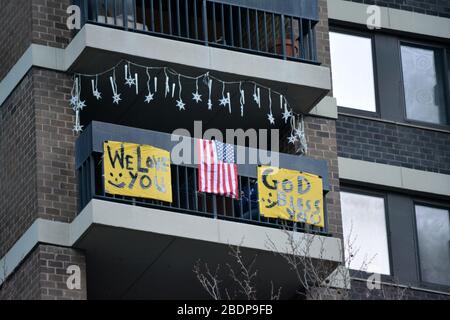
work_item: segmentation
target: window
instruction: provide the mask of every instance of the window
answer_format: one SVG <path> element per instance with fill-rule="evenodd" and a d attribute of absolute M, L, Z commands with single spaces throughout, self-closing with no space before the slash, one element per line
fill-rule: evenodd
<path fill-rule="evenodd" d="M 373 112 L 376 112 L 375 86 L 374 81 L 374 73 L 372 51 L 372 38 L 351 35 L 333 32 L 330 32 L 330 46 L 333 92 L 339 106 Z"/>
<path fill-rule="evenodd" d="M 349 269 L 358 270 L 374 273 L 385 274 L 390 274 L 390 267 L 385 212 L 385 202 L 383 197 L 379 197 L 345 192 L 341 192 L 341 203 L 346 261 L 350 260 Z M 353 254 L 353 258 L 349 258 L 349 254 Z"/>
<path fill-rule="evenodd" d="M 450 223 L 449 210 L 441 209 L 419 205 L 415 205 L 417 231 L 421 277 L 423 281 L 431 283 L 446 285 L 450 285 Z"/>
<path fill-rule="evenodd" d="M 401 52 L 404 90 L 406 107 L 406 115 L 409 120 L 413 120 L 438 124 L 447 124 L 445 108 L 445 81 L 441 74 L 443 69 L 443 59 L 441 54 L 436 50 L 416 47 L 405 45 L 401 45 Z"/>

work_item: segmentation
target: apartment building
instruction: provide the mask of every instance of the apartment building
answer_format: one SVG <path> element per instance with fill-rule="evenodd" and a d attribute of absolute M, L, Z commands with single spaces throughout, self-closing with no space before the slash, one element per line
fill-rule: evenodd
<path fill-rule="evenodd" d="M 269 298 L 270 283 L 282 288 L 281 299 L 305 299 L 317 297 L 302 286 L 283 257 L 291 253 L 285 241 L 292 238 L 310 246 L 295 253 L 319 265 L 332 281 L 311 285 L 319 292 L 329 286 L 325 299 L 450 299 L 450 5 L 449 1 L 239 0 L 1 0 L 1 6 L 0 59 L 0 299 L 210 299 L 193 271 L 196 262 L 226 266 L 230 261 L 230 246 L 241 248 L 244 259 L 255 263 L 259 278 L 254 285 L 259 299 Z M 231 142 L 233 153 L 246 155 L 244 162 L 236 160 L 235 189 L 224 196 L 222 191 L 203 190 L 198 141 L 209 128 L 225 134 L 227 129 L 279 131 L 266 145 L 254 150 L 247 139 Z M 272 190 L 264 175 L 266 149 L 276 155 L 278 174 Z M 190 152 L 175 159 L 180 139 Z M 295 189 L 298 195 L 285 203 L 280 195 L 290 194 Z M 294 213 L 285 215 L 279 212 L 290 207 Z M 222 147 L 224 160 L 231 149 Z"/>

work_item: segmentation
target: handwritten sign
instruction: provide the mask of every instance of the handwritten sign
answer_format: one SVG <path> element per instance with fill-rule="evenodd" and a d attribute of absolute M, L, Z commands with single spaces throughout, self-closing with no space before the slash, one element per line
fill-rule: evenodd
<path fill-rule="evenodd" d="M 320 227 L 324 227 L 323 185 L 322 180 L 319 176 L 292 170 L 275 168 L 275 167 L 262 166 L 258 168 L 258 188 L 260 212 L 262 216 L 269 218 L 277 218 L 314 225 Z"/>
<path fill-rule="evenodd" d="M 147 145 L 142 145 L 111 141 L 106 141 L 104 144 L 104 168 L 105 192 L 111 194 L 127 196 L 160 200 L 167 202 L 172 202 L 171 172 L 170 167 L 170 152 Z"/>

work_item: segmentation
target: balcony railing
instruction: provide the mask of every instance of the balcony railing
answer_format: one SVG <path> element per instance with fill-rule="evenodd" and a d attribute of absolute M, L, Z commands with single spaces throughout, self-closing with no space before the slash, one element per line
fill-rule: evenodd
<path fill-rule="evenodd" d="M 278 58 L 317 64 L 315 26 L 318 21 L 311 18 L 291 15 L 210 0 L 76 0 L 82 9 L 83 22 L 118 28 L 130 31 L 139 32 L 189 42 Z"/>
<path fill-rule="evenodd" d="M 128 128 L 129 137 L 138 137 L 143 138 L 142 132 L 145 132 L 145 141 L 152 145 L 152 140 L 161 142 L 167 138 L 170 142 L 170 135 L 150 131 L 94 122 L 80 137 L 77 142 L 77 167 L 79 186 L 80 211 L 93 199 L 98 199 L 188 214 L 218 219 L 222 219 L 271 227 L 301 230 L 327 235 L 327 224 L 322 228 L 307 225 L 300 223 L 290 223 L 283 220 L 262 217 L 259 208 L 256 179 L 256 165 L 245 165 L 245 170 L 239 170 L 239 186 L 240 198 L 236 200 L 228 197 L 197 192 L 197 184 L 198 179 L 196 165 L 189 166 L 171 165 L 173 202 L 169 203 L 161 201 L 108 194 L 105 190 L 103 175 L 103 160 L 102 145 L 103 141 L 119 139 Z M 319 165 L 316 173 L 323 173 L 323 168 Z M 312 169 L 315 160 L 309 162 Z M 143 143 L 139 141 L 128 141 L 136 143 Z M 131 140 L 127 137 L 122 138 L 126 140 Z M 250 174 L 244 174 L 240 172 L 247 172 Z M 327 186 L 327 180 L 323 185 Z M 282 155 L 288 157 L 294 156 Z"/>

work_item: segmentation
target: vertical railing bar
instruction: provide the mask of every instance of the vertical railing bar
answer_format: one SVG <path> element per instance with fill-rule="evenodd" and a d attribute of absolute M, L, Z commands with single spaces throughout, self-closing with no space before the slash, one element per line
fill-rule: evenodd
<path fill-rule="evenodd" d="M 185 195 L 186 207 L 189 211 L 190 208 L 189 193 L 189 186 L 188 171 L 188 167 L 184 167 L 185 183 Z"/>
<path fill-rule="evenodd" d="M 103 23 L 107 24 L 108 20 L 108 13 L 109 5 L 108 0 L 105 0 L 104 7 L 105 10 L 104 13 L 105 22 Z"/>
<path fill-rule="evenodd" d="M 177 20 L 176 18 L 177 24 L 177 35 L 181 37 L 181 22 L 180 5 L 180 0 L 176 0 L 176 12 Z"/>
<path fill-rule="evenodd" d="M 263 15 L 264 22 L 263 20 L 264 26 L 264 34 L 265 48 L 265 52 L 267 52 L 269 51 L 268 46 L 268 42 L 267 25 L 267 14 L 264 10 L 264 17 Z"/>
<path fill-rule="evenodd" d="M 235 47 L 234 46 L 234 32 L 233 15 L 233 6 L 231 5 L 229 6 L 230 10 L 229 22 L 230 34 L 230 38 L 231 46 Z"/>
<path fill-rule="evenodd" d="M 194 186 L 194 207 L 195 211 L 199 211 L 198 204 L 198 195 L 197 178 L 198 180 L 197 170 L 194 169 L 193 171 L 194 175 L 194 180 L 193 178 Z"/>
<path fill-rule="evenodd" d="M 99 6 L 98 0 L 96 0 L 95 5 L 95 22 L 98 22 L 98 18 L 99 12 L 98 8 Z"/>
<path fill-rule="evenodd" d="M 290 16 L 291 33 L 291 43 L 292 57 L 296 57 L 295 47 L 294 34 L 294 26 L 293 21 L 294 21 L 293 19 L 295 18 L 291 17 Z"/>
<path fill-rule="evenodd" d="M 133 15 L 134 25 L 134 29 L 137 30 L 137 3 L 136 1 L 138 0 L 133 0 L 133 5 L 134 3 L 133 10 Z M 143 24 L 144 26 L 144 23 Z"/>
<path fill-rule="evenodd" d="M 308 59 L 310 60 L 314 59 L 312 57 L 312 33 L 311 24 L 311 20 L 308 20 L 308 43 L 309 51 L 308 49 L 309 54 Z"/>
<path fill-rule="evenodd" d="M 248 206 L 250 218 L 250 220 L 253 220 L 252 212 L 251 197 L 251 190 L 250 179 L 249 177 L 245 178 L 247 179 L 248 197 L 247 202 L 248 200 Z"/>
<path fill-rule="evenodd" d="M 154 32 L 155 32 L 155 28 L 154 17 L 155 19 L 154 12 L 154 0 L 150 0 L 150 11 L 151 27 L 151 31 Z"/>
<path fill-rule="evenodd" d="M 205 44 L 206 45 L 208 45 L 209 40 L 208 32 L 207 9 L 207 4 L 206 0 L 203 0 L 203 7 L 202 11 L 203 21 L 203 33 Z"/>
<path fill-rule="evenodd" d="M 281 16 L 281 21 L 280 25 L 281 29 L 281 33 L 282 49 L 282 53 L 283 59 L 286 59 L 286 46 L 285 23 L 285 17 L 283 13 Z"/>
<path fill-rule="evenodd" d="M 169 34 L 172 35 L 173 35 L 172 20 L 172 7 L 171 2 L 172 2 L 171 0 L 167 0 L 168 4 L 168 11 L 169 27 Z"/>
<path fill-rule="evenodd" d="M 113 9 L 114 21 L 114 25 L 117 26 L 117 19 L 116 4 L 116 0 L 113 0 Z"/>
<path fill-rule="evenodd" d="M 143 29 L 145 31 L 147 30 L 146 23 L 146 11 L 145 0 L 141 0 L 142 19 Z"/>
<path fill-rule="evenodd" d="M 164 26 L 163 22 L 164 18 L 163 11 L 163 5 L 162 0 L 159 0 L 159 6 L 160 22 L 160 33 L 164 33 Z"/>
<path fill-rule="evenodd" d="M 91 185 L 90 194 L 92 200 L 94 198 L 96 193 L 95 182 L 95 165 L 94 158 L 91 153 L 90 157 L 89 155 L 90 173 L 90 187 Z"/>
<path fill-rule="evenodd" d="M 246 10 L 246 22 L 247 32 L 248 44 L 248 48 L 251 49 L 251 36 L 250 19 L 250 11 L 248 7 Z"/>
<path fill-rule="evenodd" d="M 185 20 L 186 28 L 186 34 L 187 38 L 190 38 L 190 33 L 189 16 L 189 11 L 188 0 L 185 0 L 185 16 L 186 22 Z"/>
<path fill-rule="evenodd" d="M 181 208 L 181 204 L 180 191 L 180 181 L 179 166 L 176 166 L 176 170 L 177 186 L 177 202 L 178 208 Z"/>
<path fill-rule="evenodd" d="M 314 27 L 312 25 L 312 33 L 313 49 L 312 47 L 313 53 L 313 60 L 315 61 L 319 60 L 317 58 L 317 52 L 316 35 L 316 31 Z"/>
<path fill-rule="evenodd" d="M 193 9 L 194 13 L 194 25 L 195 39 L 198 40 L 198 23 L 197 4 L 197 0 L 195 0 L 193 1 L 194 5 Z"/>
<path fill-rule="evenodd" d="M 239 183 L 240 197 L 240 201 L 239 199 L 240 205 L 240 218 L 243 219 L 243 204 L 242 197 L 243 199 L 242 194 L 243 193 L 242 190 L 243 186 L 242 181 L 242 176 L 239 176 Z"/>
<path fill-rule="evenodd" d="M 243 47 L 243 43 L 242 26 L 242 20 L 241 11 L 241 7 L 238 7 L 238 15 L 239 23 L 238 21 L 239 37 L 239 44 L 241 48 Z"/>
<path fill-rule="evenodd" d="M 217 209 L 217 196 L 214 194 L 213 193 L 212 200 L 213 206 L 213 210 L 214 218 L 216 218 L 216 220 L 218 216 Z"/>
<path fill-rule="evenodd" d="M 217 40 L 217 28 L 216 11 L 216 6 L 215 2 L 212 2 L 212 12 L 213 18 L 212 16 L 213 24 L 213 42 L 214 44 Z"/>
<path fill-rule="evenodd" d="M 259 23 L 258 10 L 255 10 L 255 25 L 256 43 L 256 50 L 259 51 L 260 51 L 259 34 Z"/>
<path fill-rule="evenodd" d="M 276 14 L 272 13 L 272 35 L 273 41 L 274 53 L 277 54 L 277 50 L 276 35 L 276 30 L 275 15 Z"/>
<path fill-rule="evenodd" d="M 224 45 L 226 45 L 225 34 L 225 20 L 224 9 L 224 5 L 222 2 L 221 7 L 221 25 L 222 37 L 222 41 Z"/>
<path fill-rule="evenodd" d="M 304 47 L 303 30 L 303 22 L 302 18 L 299 18 L 299 47 L 300 55 L 299 53 L 300 58 L 304 58 Z"/>
<path fill-rule="evenodd" d="M 122 13 L 123 27 L 126 29 L 124 30 L 128 30 L 128 12 L 127 4 L 125 0 L 122 0 Z"/>

